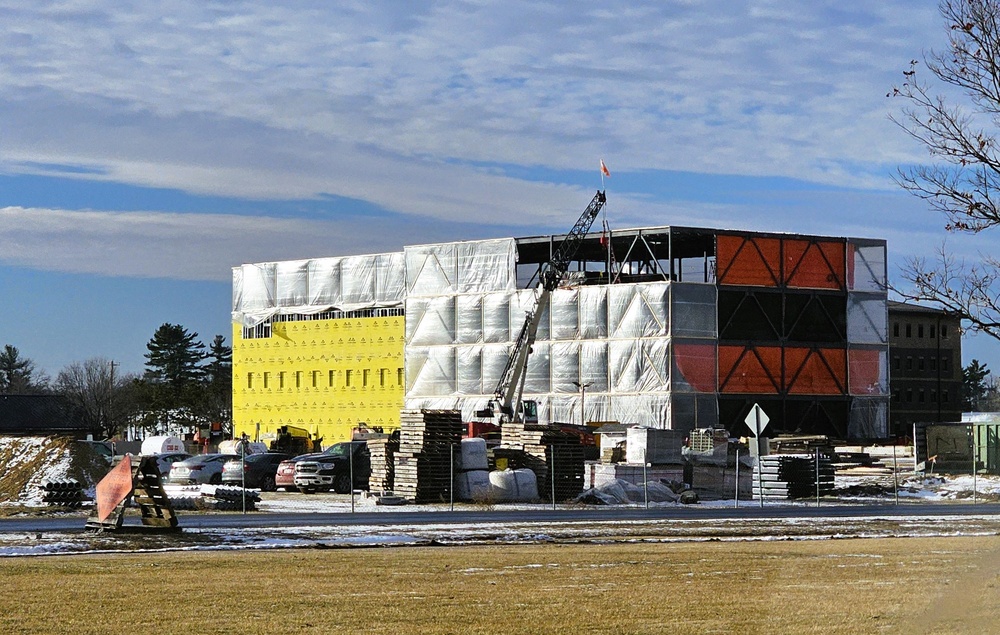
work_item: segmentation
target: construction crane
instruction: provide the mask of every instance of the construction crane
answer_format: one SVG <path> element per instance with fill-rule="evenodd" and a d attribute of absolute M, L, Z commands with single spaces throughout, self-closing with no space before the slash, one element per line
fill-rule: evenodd
<path fill-rule="evenodd" d="M 526 314 L 524 323 L 514 344 L 487 409 L 476 412 L 478 416 L 498 419 L 498 423 L 517 422 L 537 422 L 537 404 L 522 401 L 528 356 L 534 343 L 540 318 L 548 306 L 552 291 L 557 288 L 590 228 L 606 203 L 605 191 L 597 191 L 591 202 L 558 247 L 550 260 L 542 265 L 533 306 Z"/>

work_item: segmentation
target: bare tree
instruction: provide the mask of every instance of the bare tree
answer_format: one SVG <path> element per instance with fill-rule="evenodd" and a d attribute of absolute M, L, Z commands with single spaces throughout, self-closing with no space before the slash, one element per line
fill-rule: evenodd
<path fill-rule="evenodd" d="M 94 358 L 81 362 L 74 363 L 64 368 L 58 375 L 55 384 L 56 390 L 71 400 L 81 413 L 91 429 L 102 438 L 112 438 L 118 435 L 134 410 L 130 396 L 135 377 L 116 373 L 114 362 L 103 358 Z"/>
<path fill-rule="evenodd" d="M 924 63 L 934 82 L 951 92 L 948 97 L 938 92 L 918 72 L 919 60 L 912 61 L 901 85 L 894 87 L 890 95 L 904 100 L 907 105 L 890 118 L 926 148 L 936 163 L 899 170 L 896 180 L 903 188 L 921 198 L 946 217 L 946 231 L 974 234 L 1000 225 L 1000 148 L 996 134 L 1000 128 L 1000 0 L 942 0 L 938 7 L 948 27 L 949 50 L 925 54 Z M 982 255 L 979 262 L 970 265 L 951 256 L 942 248 L 931 261 L 915 257 L 906 264 L 902 276 L 913 288 L 895 288 L 905 299 L 934 302 L 967 318 L 972 328 L 1000 339 L 1000 260 Z M 962 105 L 952 103 L 958 98 Z"/>

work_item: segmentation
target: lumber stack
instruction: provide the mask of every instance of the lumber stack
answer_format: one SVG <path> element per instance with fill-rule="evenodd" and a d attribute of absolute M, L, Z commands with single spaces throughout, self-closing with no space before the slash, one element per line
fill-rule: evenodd
<path fill-rule="evenodd" d="M 394 487 L 394 456 L 399 450 L 400 442 L 398 438 L 383 437 L 369 439 L 367 443 L 370 455 L 371 472 L 369 479 L 369 491 L 373 492 L 392 491 Z"/>
<path fill-rule="evenodd" d="M 521 447 L 510 447 L 505 439 L 505 447 L 494 449 L 494 457 L 507 459 L 508 466 L 514 469 L 527 468 L 535 472 L 539 495 L 546 500 L 551 500 L 553 496 L 553 484 L 555 500 L 560 501 L 574 498 L 583 490 L 584 476 L 585 449 L 576 435 L 562 431 L 554 426 L 521 424 L 518 431 L 517 444 Z"/>
<path fill-rule="evenodd" d="M 815 455 L 769 455 L 759 457 L 753 473 L 753 497 L 759 500 L 763 491 L 763 499 L 790 499 L 815 497 L 817 493 L 817 460 Z M 820 496 L 832 493 L 834 486 L 834 469 L 829 457 L 822 454 L 819 458 L 818 485 L 818 492 Z"/>
<path fill-rule="evenodd" d="M 399 449 L 393 456 L 394 482 L 393 492 L 402 497 L 417 502 L 435 502 L 449 500 L 451 496 L 454 446 L 460 445 L 463 429 L 460 410 L 405 409 L 401 411 Z"/>

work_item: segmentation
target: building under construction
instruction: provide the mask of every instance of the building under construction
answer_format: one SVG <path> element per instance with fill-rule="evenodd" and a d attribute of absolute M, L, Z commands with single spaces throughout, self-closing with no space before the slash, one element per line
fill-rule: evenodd
<path fill-rule="evenodd" d="M 825 435 L 844 439 L 884 438 L 889 400 L 885 241 L 681 227 L 656 227 L 587 235 L 541 317 L 524 378 L 524 398 L 537 401 L 539 422 L 617 422 L 678 429 L 725 427 L 738 436 L 747 433 L 743 420 L 756 402 L 770 418 L 769 430 Z M 491 399 L 526 313 L 533 305 L 541 271 L 565 237 L 558 235 L 407 246 L 399 253 L 252 264 L 234 268 L 234 421 L 237 432 L 265 438 L 283 424 L 305 428 L 328 443 L 346 438 L 359 422 L 391 428 L 398 426 L 400 408 L 460 409 L 469 422 Z"/>

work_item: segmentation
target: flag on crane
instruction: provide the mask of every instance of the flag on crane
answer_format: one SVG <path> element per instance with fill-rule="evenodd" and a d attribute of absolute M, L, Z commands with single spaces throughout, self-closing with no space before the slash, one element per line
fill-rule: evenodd
<path fill-rule="evenodd" d="M 603 176 L 611 177 L 610 176 L 610 172 L 607 167 L 603 159 L 600 159 L 600 169 Z"/>

